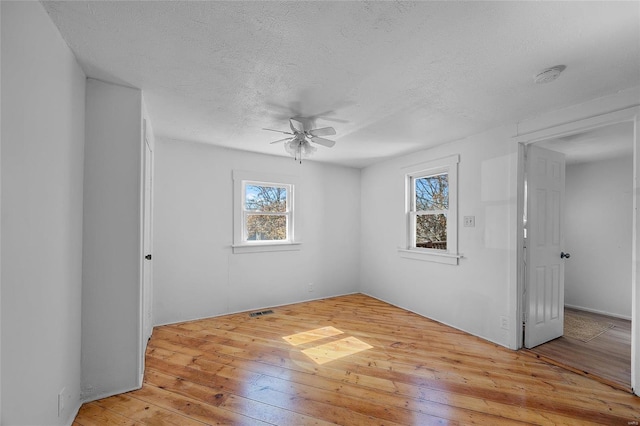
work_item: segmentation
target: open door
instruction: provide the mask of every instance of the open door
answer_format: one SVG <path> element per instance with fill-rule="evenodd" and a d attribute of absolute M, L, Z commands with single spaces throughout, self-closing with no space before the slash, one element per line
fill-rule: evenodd
<path fill-rule="evenodd" d="M 528 348 L 534 347 L 563 335 L 564 313 L 564 261 L 569 255 L 562 252 L 564 241 L 563 229 L 565 185 L 565 163 L 564 154 L 530 145 L 527 148 L 526 180 L 527 185 L 526 262 L 525 295 L 525 320 L 524 345 Z"/>
<path fill-rule="evenodd" d="M 146 349 L 146 342 L 151 336 L 153 328 L 152 319 L 152 265 L 153 237 L 152 231 L 153 209 L 153 152 L 145 131 L 144 144 L 144 153 L 143 164 L 144 168 L 143 197 L 143 251 L 145 258 L 143 262 L 142 308 L 143 312 L 142 324 L 143 334 L 143 345 Z"/>

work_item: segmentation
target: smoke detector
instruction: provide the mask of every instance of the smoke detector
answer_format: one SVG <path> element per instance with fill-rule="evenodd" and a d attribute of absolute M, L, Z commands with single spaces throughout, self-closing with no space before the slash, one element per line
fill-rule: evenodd
<path fill-rule="evenodd" d="M 564 65 L 558 65 L 544 70 L 534 76 L 534 83 L 541 84 L 548 83 L 557 79 L 560 75 L 567 67 Z"/>

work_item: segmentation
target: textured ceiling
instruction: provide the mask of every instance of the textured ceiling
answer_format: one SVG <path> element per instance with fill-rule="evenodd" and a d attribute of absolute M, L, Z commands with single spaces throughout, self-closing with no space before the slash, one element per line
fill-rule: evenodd
<path fill-rule="evenodd" d="M 567 164 L 574 164 L 583 163 L 601 160 L 606 160 L 625 156 L 631 158 L 633 155 L 633 135 L 634 127 L 632 122 L 624 122 L 602 127 L 587 131 L 555 139 L 546 140 L 538 143 L 536 145 L 559 152 L 564 152 Z"/>
<path fill-rule="evenodd" d="M 511 124 L 541 113 L 640 85 L 640 3 L 636 2 L 258 2 L 48 2 L 44 6 L 88 76 L 142 89 L 156 134 L 165 138 L 200 142 L 277 155 L 287 155 L 281 145 L 269 145 L 279 134 L 260 130 L 265 127 L 287 130 L 289 116 L 316 116 L 316 127 L 333 126 L 337 131 L 335 148 L 319 147 L 313 159 L 360 167 L 394 156 L 463 137 L 503 124 Z M 567 65 L 566 71 L 554 83 L 535 85 L 531 77 L 542 69 L 559 64 Z"/>

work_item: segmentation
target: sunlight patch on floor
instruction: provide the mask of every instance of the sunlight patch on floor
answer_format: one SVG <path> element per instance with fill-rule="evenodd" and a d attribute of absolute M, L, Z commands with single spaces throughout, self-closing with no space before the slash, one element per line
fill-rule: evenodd
<path fill-rule="evenodd" d="M 315 347 L 303 350 L 301 351 L 318 364 L 322 365 L 328 362 L 372 348 L 373 347 L 354 337 L 348 337 L 343 339 L 342 339 Z"/>
<path fill-rule="evenodd" d="M 317 329 L 299 333 L 283 337 L 283 339 L 294 346 L 297 346 L 302 344 L 311 342 L 340 334 L 343 334 L 343 332 L 331 326 L 321 328 Z"/>

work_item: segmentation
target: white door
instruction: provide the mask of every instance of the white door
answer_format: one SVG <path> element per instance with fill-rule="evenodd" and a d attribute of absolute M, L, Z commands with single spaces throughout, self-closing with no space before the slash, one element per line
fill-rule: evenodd
<path fill-rule="evenodd" d="M 143 315 L 142 322 L 144 345 L 146 349 L 146 341 L 151 337 L 152 331 L 152 270 L 152 257 L 153 239 L 152 235 L 153 205 L 152 195 L 153 181 L 153 152 L 149 144 L 147 137 L 145 137 L 144 145 L 145 149 L 144 154 L 144 200 L 143 207 L 144 211 L 143 224 L 143 250 L 145 257 L 143 261 L 143 292 L 142 296 L 143 302 Z"/>
<path fill-rule="evenodd" d="M 526 240 L 525 329 L 524 345 L 529 349 L 563 335 L 564 311 L 564 245 L 563 225 L 565 186 L 565 163 L 564 154 L 529 145 L 527 151 L 527 209 Z"/>

